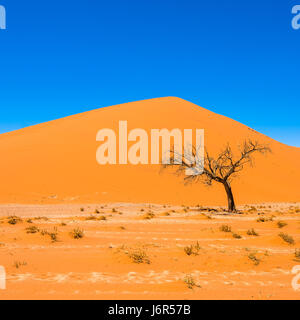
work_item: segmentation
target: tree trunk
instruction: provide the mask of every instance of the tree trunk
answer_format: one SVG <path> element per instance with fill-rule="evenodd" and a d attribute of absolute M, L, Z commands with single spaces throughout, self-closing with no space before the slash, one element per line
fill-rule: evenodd
<path fill-rule="evenodd" d="M 224 185 L 227 196 L 228 202 L 228 211 L 231 212 L 236 212 L 236 209 L 233 195 L 231 187 L 227 181 L 226 181 L 222 184 Z"/>

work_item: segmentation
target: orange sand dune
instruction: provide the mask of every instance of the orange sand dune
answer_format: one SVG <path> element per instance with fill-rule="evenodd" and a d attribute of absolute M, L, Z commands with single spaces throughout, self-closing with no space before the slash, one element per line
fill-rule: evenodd
<path fill-rule="evenodd" d="M 237 203 L 300 201 L 300 148 L 290 147 L 273 140 L 233 120 L 217 114 L 178 98 L 169 97 L 136 102 L 99 109 L 0 135 L 0 180 L 0 203 L 87 203 L 120 201 L 125 202 L 142 202 L 225 205 L 227 200 L 221 185 L 208 188 L 202 185 L 194 186 L 184 186 L 182 179 L 166 171 L 162 173 L 159 165 L 112 165 L 100 166 L 96 161 L 96 151 L 100 143 L 96 141 L 96 133 L 103 128 L 110 128 L 118 132 L 118 120 L 128 120 L 128 130 L 139 128 L 146 129 L 150 134 L 150 129 L 155 128 L 205 129 L 205 146 L 213 152 L 220 150 L 227 142 L 236 145 L 246 138 L 251 138 L 270 145 L 273 153 L 267 156 L 257 155 L 254 168 L 247 168 L 233 184 Z"/>

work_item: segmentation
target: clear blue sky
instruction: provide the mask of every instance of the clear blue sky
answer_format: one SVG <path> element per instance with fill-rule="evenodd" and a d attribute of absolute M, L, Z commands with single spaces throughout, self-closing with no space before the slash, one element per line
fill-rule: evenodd
<path fill-rule="evenodd" d="M 0 133 L 104 106 L 163 96 L 177 96 L 239 121 L 278 140 L 291 145 L 300 146 L 300 31 L 293 30 L 291 26 L 292 15 L 291 10 L 293 5 L 300 4 L 300 0 L 255 0 L 249 1 L 231 0 L 61 0 L 0 0 L 0 4 L 5 6 L 7 11 L 7 31 L 0 30 Z"/>

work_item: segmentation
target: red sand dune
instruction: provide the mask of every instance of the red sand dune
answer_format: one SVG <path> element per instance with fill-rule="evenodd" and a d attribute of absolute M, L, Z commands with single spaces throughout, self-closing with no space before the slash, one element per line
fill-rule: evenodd
<path fill-rule="evenodd" d="M 270 156 L 256 155 L 255 167 L 245 169 L 232 185 L 238 203 L 277 202 L 300 201 L 300 148 L 291 147 L 273 140 L 229 118 L 219 115 L 179 98 L 168 97 L 130 103 L 99 109 L 0 135 L 0 180 L 0 203 L 64 203 L 127 202 L 154 202 L 161 203 L 226 205 L 226 196 L 222 186 L 216 185 L 206 187 L 200 184 L 196 186 L 185 186 L 181 178 L 165 170 L 162 174 L 160 165 L 110 165 L 100 166 L 96 161 L 96 151 L 100 143 L 96 141 L 96 133 L 103 128 L 110 128 L 118 132 L 118 120 L 128 120 L 128 129 L 143 128 L 149 133 L 152 128 L 205 129 L 205 145 L 211 152 L 216 152 L 229 142 L 233 146 L 248 138 L 269 144 L 273 152 Z"/>

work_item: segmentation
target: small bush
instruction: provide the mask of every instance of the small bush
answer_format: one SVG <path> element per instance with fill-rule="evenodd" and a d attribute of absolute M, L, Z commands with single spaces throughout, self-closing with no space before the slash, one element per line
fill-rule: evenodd
<path fill-rule="evenodd" d="M 287 235 L 289 234 L 284 233 L 280 233 L 279 236 L 281 238 L 286 242 L 292 245 L 296 243 L 295 242 L 292 236 Z"/>
<path fill-rule="evenodd" d="M 253 229 L 250 229 L 247 231 L 247 235 L 252 236 L 259 236 L 259 234 L 252 228 Z"/>
<path fill-rule="evenodd" d="M 70 235 L 72 236 L 72 238 L 76 239 L 80 239 L 84 237 L 84 233 L 82 229 L 77 228 L 75 229 L 71 232 L 70 231 Z"/>
<path fill-rule="evenodd" d="M 248 256 L 248 257 L 252 262 L 253 260 L 254 265 L 259 265 L 261 261 L 259 258 L 257 258 L 255 253 L 250 253 Z"/>
<path fill-rule="evenodd" d="M 32 226 L 27 228 L 26 229 L 26 233 L 34 234 L 39 232 L 39 230 L 36 226 Z"/>
<path fill-rule="evenodd" d="M 112 210 L 113 213 L 117 213 L 118 212 L 114 207 Z"/>
<path fill-rule="evenodd" d="M 287 226 L 287 223 L 282 221 L 278 221 L 277 224 L 277 225 L 279 228 L 283 228 L 283 227 Z"/>
<path fill-rule="evenodd" d="M 133 262 L 139 264 L 143 263 L 150 264 L 150 260 L 147 255 L 145 251 L 141 250 L 137 250 L 132 252 L 131 251 L 128 255 L 130 259 L 131 258 Z"/>
<path fill-rule="evenodd" d="M 80 208 L 80 211 L 83 212 L 84 212 L 84 208 Z"/>
<path fill-rule="evenodd" d="M 260 222 L 269 222 L 273 221 L 273 218 L 271 217 L 267 218 L 269 217 L 260 217 L 255 221 Z"/>
<path fill-rule="evenodd" d="M 51 232 L 47 234 L 50 236 L 50 237 L 52 241 L 53 242 L 57 242 L 58 241 L 57 237 L 57 233 L 55 232 Z"/>
<path fill-rule="evenodd" d="M 12 216 L 8 218 L 8 223 L 12 225 L 16 225 L 17 223 L 21 223 L 22 221 L 22 219 L 16 216 Z"/>
<path fill-rule="evenodd" d="M 14 263 L 15 268 L 17 268 L 17 269 L 21 267 L 22 266 L 26 266 L 27 264 L 27 262 L 23 261 L 24 262 L 16 261 Z"/>
<path fill-rule="evenodd" d="M 193 255 L 198 255 L 198 251 L 199 252 L 201 248 L 198 242 L 198 240 L 196 244 L 197 245 L 192 245 L 184 247 L 184 251 L 188 256 Z"/>
<path fill-rule="evenodd" d="M 183 281 L 184 281 L 184 282 L 187 286 L 190 289 L 194 289 L 192 288 L 197 287 L 201 288 L 201 286 L 196 284 L 193 277 L 190 275 L 186 275 Z"/>
<path fill-rule="evenodd" d="M 227 233 L 231 232 L 231 227 L 227 225 L 223 225 L 220 227 L 220 231 L 225 232 L 229 232 Z"/>
<path fill-rule="evenodd" d="M 233 238 L 240 239 L 242 238 L 242 236 L 236 233 L 234 233 L 232 234 Z"/>
<path fill-rule="evenodd" d="M 149 212 L 143 216 L 143 219 L 149 220 L 154 218 L 155 216 L 155 214 L 151 212 Z"/>
<path fill-rule="evenodd" d="M 295 252 L 295 257 L 296 259 L 300 259 L 300 249 L 296 249 Z"/>

